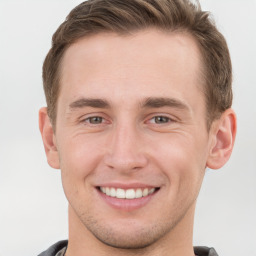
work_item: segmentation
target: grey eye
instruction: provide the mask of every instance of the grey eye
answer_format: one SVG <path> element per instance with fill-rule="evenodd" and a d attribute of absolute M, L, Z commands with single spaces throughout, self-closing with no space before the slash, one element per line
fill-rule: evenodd
<path fill-rule="evenodd" d="M 170 120 L 170 118 L 162 116 L 158 116 L 154 117 L 154 119 L 155 123 L 159 124 L 164 123 L 168 123 Z"/>
<path fill-rule="evenodd" d="M 91 117 L 87 119 L 89 123 L 94 124 L 101 124 L 103 120 L 103 118 L 101 117 L 96 117 L 98 116 L 94 117 Z"/>

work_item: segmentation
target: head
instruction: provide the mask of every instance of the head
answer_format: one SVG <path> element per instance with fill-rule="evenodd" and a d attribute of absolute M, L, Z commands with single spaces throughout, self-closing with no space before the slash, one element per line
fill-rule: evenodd
<path fill-rule="evenodd" d="M 45 60 L 43 67 L 43 81 L 49 116 L 54 127 L 55 126 L 58 96 L 60 91 L 61 65 L 64 54 L 69 47 L 81 38 L 105 32 L 109 32 L 116 33 L 120 35 L 128 35 L 141 30 L 152 28 L 167 32 L 181 32 L 192 36 L 198 45 L 201 54 L 202 62 L 201 71 L 204 84 L 202 88 L 205 95 L 207 112 L 206 121 L 209 128 L 213 120 L 219 117 L 227 109 L 231 107 L 232 103 L 232 67 L 228 48 L 224 37 L 217 29 L 213 21 L 208 13 L 201 10 L 199 4 L 196 5 L 187 0 L 166 0 L 162 1 L 148 0 L 120 1 L 116 0 L 110 1 L 99 0 L 93 1 L 90 0 L 82 3 L 72 10 L 65 20 L 56 31 L 52 39 L 52 46 Z"/>
<path fill-rule="evenodd" d="M 235 115 L 230 108 L 232 99 L 231 86 L 231 66 L 228 50 L 223 36 L 219 33 L 206 13 L 202 12 L 199 7 L 187 1 L 144 1 L 96 0 L 83 3 L 74 9 L 53 36 L 53 45 L 45 60 L 43 73 L 47 107 L 40 111 L 40 127 L 49 164 L 53 167 L 61 169 L 64 191 L 69 202 L 70 230 L 69 247 L 83 240 L 87 247 L 91 245 L 92 250 L 103 247 L 135 250 L 152 247 L 164 250 L 171 247 L 186 248 L 192 241 L 193 217 L 196 199 L 200 189 L 206 167 L 217 169 L 224 165 L 232 151 L 236 129 Z"/>

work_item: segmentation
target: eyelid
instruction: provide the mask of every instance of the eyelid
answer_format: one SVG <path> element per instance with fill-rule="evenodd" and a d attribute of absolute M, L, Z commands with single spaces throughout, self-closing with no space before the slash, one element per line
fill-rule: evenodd
<path fill-rule="evenodd" d="M 109 122 L 110 124 L 109 119 L 110 118 L 107 118 L 106 114 L 97 112 L 93 113 L 86 114 L 79 118 L 79 122 L 82 123 L 88 123 L 90 125 L 99 125 L 104 124 Z M 102 118 L 102 122 L 98 124 L 93 124 L 87 121 L 92 118 L 96 118 L 97 117 Z"/>
<path fill-rule="evenodd" d="M 164 116 L 156 116 L 152 117 L 150 120 L 149 118 L 149 122 L 150 124 L 152 120 L 153 121 L 152 124 L 160 125 L 164 125 L 168 124 L 173 121 L 171 118 Z M 159 122 L 159 124 L 156 120 L 156 118 L 157 118 L 160 117 L 166 119 L 166 123 L 165 121 L 163 122 Z"/>
<path fill-rule="evenodd" d="M 85 119 L 83 120 L 85 121 L 89 121 L 89 123 L 92 124 L 90 121 L 92 120 L 90 119 L 96 118 L 100 118 L 101 120 L 101 124 L 102 122 L 102 121 L 105 119 L 99 116 L 91 116 L 93 117 L 88 117 Z"/>
<path fill-rule="evenodd" d="M 160 113 L 154 113 L 150 115 L 146 120 L 146 122 L 148 122 L 153 119 L 157 117 L 162 117 L 168 119 L 169 119 L 169 121 L 165 123 L 161 123 L 166 125 L 174 122 L 177 122 L 178 120 L 178 118 L 177 118 L 165 113 L 166 114 Z M 153 124 L 160 125 L 156 123 L 155 123 Z"/>

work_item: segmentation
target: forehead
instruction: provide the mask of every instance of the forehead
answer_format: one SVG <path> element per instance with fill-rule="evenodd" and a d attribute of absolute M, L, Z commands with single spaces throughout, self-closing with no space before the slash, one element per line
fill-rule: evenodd
<path fill-rule="evenodd" d="M 114 101 L 115 97 L 121 101 L 128 97 L 132 98 L 155 97 L 171 96 L 180 97 L 203 97 L 199 92 L 202 86 L 201 77 L 201 56 L 195 40 L 188 34 L 175 32 L 169 33 L 156 30 L 150 29 L 123 36 L 112 33 L 102 33 L 80 39 L 69 47 L 65 53 L 62 63 L 61 71 L 61 82 L 60 97 L 68 96 L 73 100 L 81 94 L 87 97 L 106 97 L 110 96 Z"/>

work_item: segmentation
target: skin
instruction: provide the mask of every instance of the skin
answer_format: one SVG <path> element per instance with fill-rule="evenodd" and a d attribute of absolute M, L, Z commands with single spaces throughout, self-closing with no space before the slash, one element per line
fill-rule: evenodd
<path fill-rule="evenodd" d="M 210 130 L 207 131 L 205 99 L 202 91 L 203 81 L 201 77 L 201 56 L 197 44 L 191 36 L 183 33 L 166 33 L 150 29 L 127 36 L 121 36 L 109 33 L 103 33 L 81 39 L 69 47 L 64 56 L 61 75 L 61 88 L 58 100 L 55 133 L 48 117 L 46 108 L 42 108 L 39 113 L 40 127 L 49 165 L 61 169 L 63 186 L 69 205 L 69 243 L 66 255 L 180 255 L 194 255 L 192 243 L 194 212 L 197 198 L 205 172 L 206 167 L 217 169 L 224 165 L 232 151 L 236 130 L 236 119 L 233 110 L 227 109 L 219 119 L 214 121 Z M 129 187 L 140 186 L 158 187 L 157 192 L 153 194 L 147 202 L 133 208 L 121 200 L 117 208 L 106 201 L 99 190 L 99 186 Z"/>

